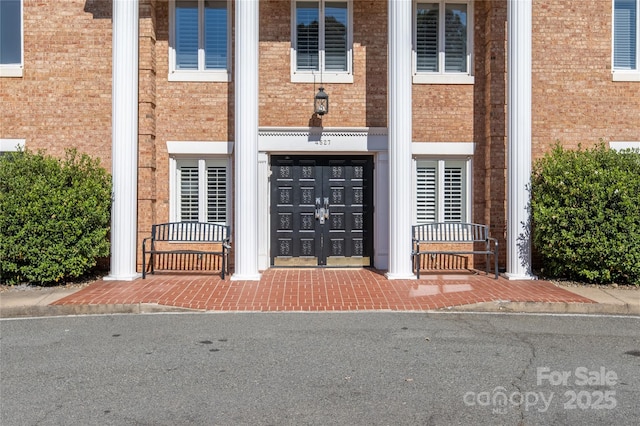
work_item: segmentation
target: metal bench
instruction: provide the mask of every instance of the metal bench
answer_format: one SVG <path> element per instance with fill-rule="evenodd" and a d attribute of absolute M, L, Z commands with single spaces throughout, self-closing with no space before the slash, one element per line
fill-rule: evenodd
<path fill-rule="evenodd" d="M 495 278 L 498 279 L 498 243 L 497 239 L 490 237 L 488 226 L 474 223 L 438 222 L 412 225 L 413 266 L 419 279 L 420 275 L 420 256 L 440 254 L 448 255 L 467 254 L 485 254 L 486 273 L 489 274 L 489 255 L 493 254 Z M 460 250 L 450 249 L 450 245 L 464 243 L 472 244 L 471 248 Z M 444 245 L 448 243 L 449 247 L 439 250 L 433 249 L 434 245 Z"/>
<path fill-rule="evenodd" d="M 221 256 L 221 276 L 223 280 L 228 270 L 228 256 L 230 248 L 230 226 L 210 223 L 194 222 L 176 222 L 152 225 L 151 236 L 144 239 L 142 245 L 142 278 L 146 277 L 147 268 L 146 261 L 147 255 L 149 255 L 149 265 L 151 274 L 155 273 L 155 256 L 160 254 L 169 255 L 187 255 L 200 261 L 204 255 Z M 206 250 L 177 248 L 173 249 L 160 249 L 155 245 L 159 243 L 181 243 L 220 244 L 220 250 Z M 147 242 L 150 242 L 150 246 L 147 250 Z"/>

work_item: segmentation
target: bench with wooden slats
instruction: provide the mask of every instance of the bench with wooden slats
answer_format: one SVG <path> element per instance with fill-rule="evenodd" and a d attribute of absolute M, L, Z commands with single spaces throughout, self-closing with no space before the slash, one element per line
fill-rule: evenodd
<path fill-rule="evenodd" d="M 142 245 L 142 277 L 146 278 L 147 268 L 151 274 L 155 273 L 157 261 L 156 257 L 160 256 L 183 257 L 181 265 L 194 266 L 193 259 L 201 260 L 203 256 L 220 256 L 220 267 L 222 280 L 228 272 L 228 259 L 230 248 L 230 231 L 229 226 L 220 224 L 197 222 L 172 222 L 152 225 L 151 236 L 144 239 Z M 186 249 L 182 248 L 171 249 L 158 248 L 156 243 L 170 243 L 201 244 L 219 244 L 221 249 L 217 250 Z M 148 255 L 150 263 L 145 263 Z M 146 247 L 149 242 L 149 248 Z"/>
<path fill-rule="evenodd" d="M 498 240 L 489 236 L 489 229 L 486 225 L 471 223 L 438 222 L 412 225 L 412 242 L 413 248 L 412 252 L 413 264 L 417 277 L 420 278 L 420 255 L 432 255 L 485 254 L 486 273 L 489 274 L 489 255 L 493 255 L 495 278 L 498 279 Z M 454 250 L 450 246 L 466 242 L 471 245 L 470 249 Z M 438 250 L 438 246 L 443 247 Z"/>

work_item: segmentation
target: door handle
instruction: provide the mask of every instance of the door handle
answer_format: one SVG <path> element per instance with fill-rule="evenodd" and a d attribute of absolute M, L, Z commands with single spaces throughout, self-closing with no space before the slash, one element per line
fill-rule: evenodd
<path fill-rule="evenodd" d="M 329 198 L 327 197 L 324 198 L 324 205 L 321 205 L 321 198 L 317 197 L 316 200 L 315 218 L 319 220 L 320 224 L 324 224 L 325 220 L 329 218 Z"/>
<path fill-rule="evenodd" d="M 324 215 L 325 219 L 328 219 L 329 217 L 329 199 L 330 198 L 326 197 L 324 199 Z"/>

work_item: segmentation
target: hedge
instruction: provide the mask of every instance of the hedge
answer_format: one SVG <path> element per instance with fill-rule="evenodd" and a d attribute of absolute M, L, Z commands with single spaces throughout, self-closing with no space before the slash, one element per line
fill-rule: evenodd
<path fill-rule="evenodd" d="M 533 242 L 534 248 L 541 257 L 544 275 L 553 278 L 563 278 L 593 283 L 616 283 L 640 285 L 640 150 L 613 151 L 600 144 L 591 149 L 565 150 L 557 143 L 552 152 L 534 164 L 532 176 L 532 208 Z"/>
<path fill-rule="evenodd" d="M 111 201 L 111 179 L 98 160 L 85 155 L 78 155 L 75 150 L 68 150 L 64 159 L 57 159 L 39 152 L 24 151 L 4 154 L 0 158 L 0 258 L 1 281 L 10 284 L 22 283 L 51 284 L 82 276 L 95 266 L 98 258 L 108 256 L 110 247 L 108 239 Z"/>

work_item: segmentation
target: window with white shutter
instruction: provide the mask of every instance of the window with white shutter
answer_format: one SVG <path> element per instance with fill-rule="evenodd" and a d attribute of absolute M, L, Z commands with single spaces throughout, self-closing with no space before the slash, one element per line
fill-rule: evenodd
<path fill-rule="evenodd" d="M 292 80 L 298 82 L 314 82 L 319 84 L 325 82 L 351 82 L 351 43 L 352 36 L 351 23 L 351 0 L 345 1 L 323 1 L 292 1 L 293 8 L 292 43 Z"/>
<path fill-rule="evenodd" d="M 179 168 L 180 207 L 180 211 L 179 215 L 180 221 L 189 222 L 197 222 L 199 218 L 199 208 L 198 206 L 199 190 L 198 165 L 186 165 L 186 164 Z"/>
<path fill-rule="evenodd" d="M 470 214 L 468 210 L 469 202 L 468 183 L 467 181 L 469 162 L 457 160 L 418 160 L 416 171 L 416 223 L 441 222 L 467 222 Z"/>
<path fill-rule="evenodd" d="M 437 167 L 435 163 L 433 165 L 425 164 L 417 168 L 417 194 L 416 198 L 417 216 L 418 222 L 437 222 Z"/>
<path fill-rule="evenodd" d="M 230 17 L 228 0 L 170 0 L 170 56 L 169 79 L 173 81 L 229 81 L 229 48 L 230 44 L 229 29 L 229 21 Z"/>
<path fill-rule="evenodd" d="M 414 83 L 473 83 L 471 62 L 472 54 L 472 2 L 464 0 L 448 2 L 450 1 L 419 2 L 415 3 L 414 24 Z"/>
<path fill-rule="evenodd" d="M 203 222 L 227 224 L 228 220 L 229 204 L 228 182 L 229 176 L 227 159 L 198 159 L 194 160 L 178 159 L 176 163 L 176 187 L 175 202 L 176 220 L 187 222 Z"/>
<path fill-rule="evenodd" d="M 207 222 L 220 223 L 226 223 L 227 219 L 227 174 L 226 167 L 217 167 L 211 166 L 207 168 Z"/>
<path fill-rule="evenodd" d="M 639 36 L 640 18 L 637 11 L 640 7 L 640 0 L 614 0 L 613 15 L 613 63 L 614 73 L 617 71 L 639 71 L 638 63 L 639 47 L 640 43 Z"/>

